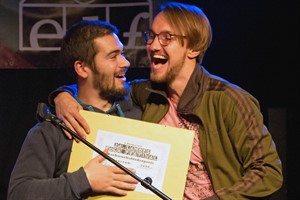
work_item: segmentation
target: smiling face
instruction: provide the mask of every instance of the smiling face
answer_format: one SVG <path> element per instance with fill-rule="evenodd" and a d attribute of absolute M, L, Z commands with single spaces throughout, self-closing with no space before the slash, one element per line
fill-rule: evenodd
<path fill-rule="evenodd" d="M 104 99 L 114 98 L 118 98 L 123 96 L 127 94 L 126 79 L 125 74 L 130 64 L 128 60 L 124 57 L 123 52 L 123 45 L 115 34 L 110 34 L 112 35 L 107 35 L 103 37 L 99 37 L 94 40 L 94 46 L 98 49 L 98 53 L 96 55 L 94 59 L 94 67 L 91 67 L 92 83 L 93 87 L 99 91 L 99 96 Z"/>
<path fill-rule="evenodd" d="M 150 59 L 151 72 L 150 77 L 152 81 L 159 82 L 163 82 L 170 83 L 176 79 L 178 75 L 181 71 L 186 61 L 187 57 L 187 52 L 188 50 L 185 44 L 182 45 L 180 41 L 179 42 L 180 37 L 172 36 L 169 45 L 161 45 L 158 39 L 158 36 L 156 36 L 151 44 L 147 44 L 146 47 L 149 59 Z M 167 33 L 178 35 L 182 35 L 176 32 L 170 25 L 165 17 L 163 12 L 157 15 L 154 20 L 152 26 L 152 31 L 157 34 L 164 32 L 169 32 Z"/>

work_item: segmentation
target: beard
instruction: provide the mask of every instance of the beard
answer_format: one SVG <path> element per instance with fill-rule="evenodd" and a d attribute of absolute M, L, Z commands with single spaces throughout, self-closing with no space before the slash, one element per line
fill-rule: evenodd
<path fill-rule="evenodd" d="M 159 72 L 155 72 L 151 70 L 150 74 L 150 78 L 153 82 L 160 83 L 165 83 L 170 84 L 173 82 L 180 72 L 184 63 L 184 58 L 186 57 L 186 53 L 183 54 L 181 58 L 178 59 L 182 61 L 180 62 L 175 65 L 169 65 L 166 72 L 164 73 Z"/>
<path fill-rule="evenodd" d="M 180 72 L 182 68 L 184 61 L 183 57 L 181 60 L 182 60 L 181 62 L 175 65 L 169 66 L 166 72 L 167 73 L 162 74 L 159 72 L 153 72 L 151 69 L 150 75 L 150 79 L 155 82 L 160 83 L 165 83 L 169 84 L 173 82 Z"/>
<path fill-rule="evenodd" d="M 114 78 L 105 74 L 102 74 L 97 71 L 94 71 L 94 77 L 93 84 L 94 88 L 98 89 L 100 98 L 107 99 L 107 100 L 112 101 L 119 99 L 123 99 L 125 97 L 124 96 L 128 95 L 129 91 L 129 87 L 128 83 L 125 82 L 123 86 L 118 88 L 116 86 Z"/>

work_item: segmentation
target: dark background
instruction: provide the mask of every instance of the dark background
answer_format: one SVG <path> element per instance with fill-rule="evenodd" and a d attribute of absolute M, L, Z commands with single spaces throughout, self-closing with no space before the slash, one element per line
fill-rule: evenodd
<path fill-rule="evenodd" d="M 204 59 L 203 65 L 212 73 L 220 76 L 240 86 L 250 92 L 260 101 L 266 124 L 270 129 L 282 160 L 284 169 L 284 187 L 272 198 L 277 200 L 292 199 L 297 199 L 297 190 L 296 177 L 299 167 L 297 160 L 299 151 L 296 144 L 296 136 L 299 131 L 300 117 L 298 100 L 299 92 L 299 62 L 296 56 L 299 52 L 299 32 L 295 32 L 299 27 L 298 4 L 296 7 L 296 1 L 260 0 L 243 1 L 239 0 L 217 0 L 201 1 L 181 1 L 199 5 L 209 18 L 213 29 L 213 41 Z M 73 83 L 68 69 L 0 69 L 0 151 L 0 199 L 6 199 L 7 187 L 10 174 L 24 139 L 28 131 L 36 122 L 35 113 L 38 102 L 47 102 L 47 95 L 59 85 Z M 132 67 L 128 72 L 127 79 L 141 78 L 148 77 L 148 68 L 136 68 Z M 154 5 L 154 12 L 158 10 L 158 5 Z M 162 1 L 154 1 L 157 3 Z"/>

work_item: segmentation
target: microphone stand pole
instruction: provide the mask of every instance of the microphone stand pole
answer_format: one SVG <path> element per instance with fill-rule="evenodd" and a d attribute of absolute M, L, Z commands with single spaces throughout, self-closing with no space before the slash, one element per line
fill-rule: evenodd
<path fill-rule="evenodd" d="M 106 154 L 98 148 L 83 138 L 75 132 L 68 128 L 63 122 L 63 121 L 56 116 L 48 112 L 44 118 L 45 120 L 50 122 L 54 125 L 63 129 L 70 133 L 72 136 L 76 138 L 95 151 L 105 158 L 118 167 L 134 178 L 140 182 L 142 186 L 151 191 L 160 197 L 161 199 L 166 200 L 173 200 L 161 191 L 154 187 L 151 183 L 152 183 L 152 179 L 149 177 L 144 178 L 146 179 L 142 179 L 138 176 L 125 167 L 117 161 L 111 157 Z M 38 119 L 41 119 L 41 116 L 39 116 Z"/>

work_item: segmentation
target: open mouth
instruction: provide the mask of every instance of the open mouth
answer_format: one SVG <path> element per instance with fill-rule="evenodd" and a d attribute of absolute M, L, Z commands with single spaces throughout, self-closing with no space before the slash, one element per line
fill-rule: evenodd
<path fill-rule="evenodd" d="M 125 74 L 123 75 L 117 75 L 114 77 L 118 78 L 122 78 L 120 79 L 125 78 Z"/>
<path fill-rule="evenodd" d="M 153 55 L 151 61 L 155 64 L 165 64 L 166 63 L 168 59 L 164 56 L 160 55 Z"/>
<path fill-rule="evenodd" d="M 115 73 L 115 76 L 114 77 L 118 79 L 126 80 L 126 75 L 125 77 L 126 73 L 127 72 L 121 71 L 123 72 L 119 72 Z"/>

